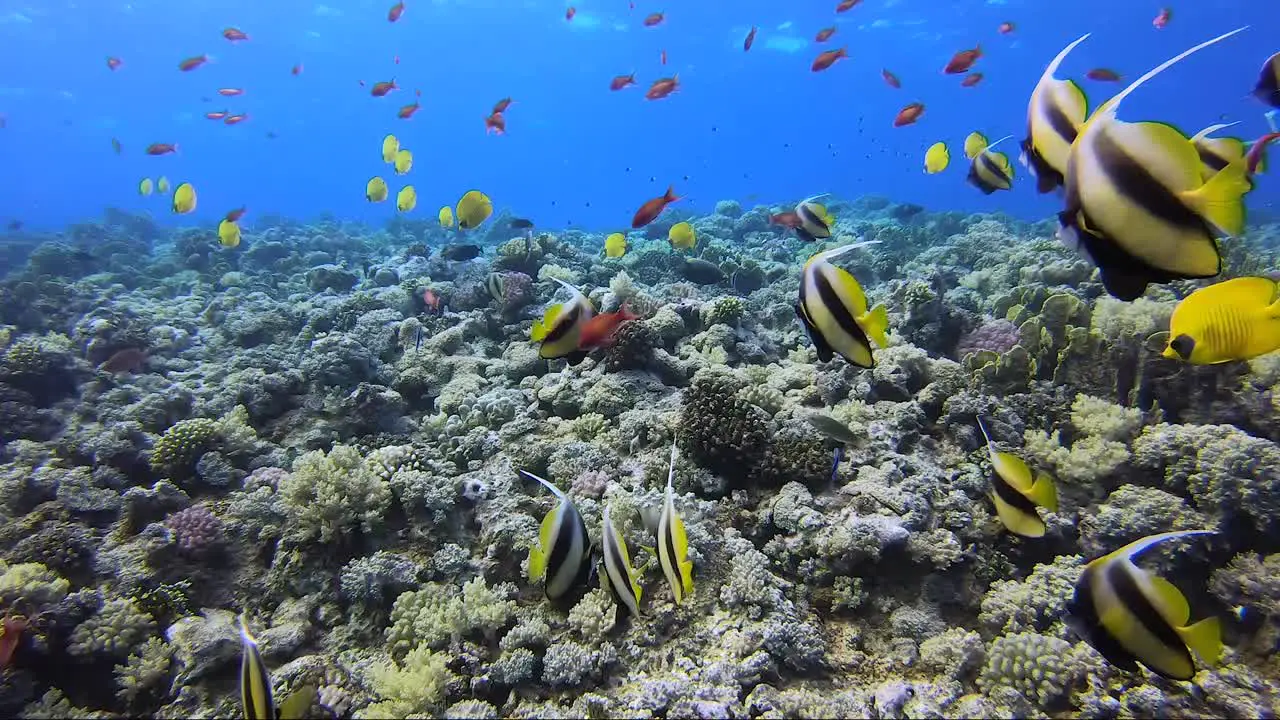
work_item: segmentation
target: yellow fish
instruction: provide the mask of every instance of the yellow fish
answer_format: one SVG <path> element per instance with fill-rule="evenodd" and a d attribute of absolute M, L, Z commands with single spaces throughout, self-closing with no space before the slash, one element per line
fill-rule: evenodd
<path fill-rule="evenodd" d="M 800 225 L 794 228 L 799 238 L 808 242 L 815 242 L 819 239 L 831 238 L 831 228 L 835 221 L 834 218 L 823 204 L 815 202 L 819 198 L 825 197 L 827 192 L 804 200 L 797 204 L 794 211 L 800 221 Z"/>
<path fill-rule="evenodd" d="M 603 512 L 601 536 L 602 544 L 601 549 L 604 571 L 601 575 L 601 584 L 608 587 L 616 603 L 634 616 L 640 616 L 642 613 L 639 607 L 642 597 L 642 590 L 639 583 L 639 572 L 632 564 L 628 547 L 622 534 L 611 521 L 610 505 L 606 505 Z"/>
<path fill-rule="evenodd" d="M 987 149 L 980 152 L 972 161 L 967 180 L 985 194 L 989 195 L 998 190 L 1011 190 L 1015 172 L 1009 159 L 1004 153 L 996 152 Z"/>
<path fill-rule="evenodd" d="M 979 417 L 978 423 L 986 441 L 989 455 L 995 474 L 990 495 L 1000 520 L 1009 531 L 1022 537 L 1035 538 L 1043 537 L 1047 528 L 1036 507 L 1043 507 L 1052 512 L 1056 512 L 1058 507 L 1056 487 L 1052 478 L 1042 471 L 1033 473 L 1028 464 L 1015 454 L 998 451 L 982 421 Z"/>
<path fill-rule="evenodd" d="M 697 241 L 695 229 L 687 222 L 679 222 L 671 227 L 668 235 L 671 246 L 678 249 L 692 249 L 696 244 Z"/>
<path fill-rule="evenodd" d="M 441 227 L 446 228 L 452 228 L 454 224 L 454 217 L 452 208 L 449 206 L 442 206 L 438 213 L 438 217 Z"/>
<path fill-rule="evenodd" d="M 311 685 L 301 687 L 277 704 L 273 698 L 271 677 L 260 654 L 257 641 L 251 634 L 242 613 L 239 620 L 242 643 L 242 659 L 240 675 L 240 689 L 242 716 L 247 720 L 298 720 L 307 717 L 316 696 L 316 687 Z"/>
<path fill-rule="evenodd" d="M 948 148 L 944 142 L 936 142 L 926 150 L 924 165 L 924 169 L 927 174 L 934 174 L 939 173 L 946 169 L 949 164 L 950 157 Z"/>
<path fill-rule="evenodd" d="M 166 176 L 161 176 L 158 180 L 156 186 L 157 191 L 162 194 L 167 194 L 170 189 L 170 182 Z"/>
<path fill-rule="evenodd" d="M 388 195 L 388 186 L 383 178 L 376 176 L 368 181 L 366 187 L 366 199 L 370 202 L 376 203 L 385 201 Z"/>
<path fill-rule="evenodd" d="M 866 368 L 874 367 L 872 343 L 882 348 L 887 346 L 888 313 L 882 304 L 869 309 L 865 293 L 855 278 L 847 271 L 832 264 L 829 260 L 851 250 L 873 244 L 879 241 L 861 241 L 816 254 L 808 260 L 803 268 L 796 313 L 814 345 L 819 361 L 826 362 L 838 354 L 854 365 Z"/>
<path fill-rule="evenodd" d="M 675 603 L 680 606 L 693 590 L 692 563 L 688 555 L 688 540 L 683 521 L 675 506 L 674 499 L 673 481 L 678 453 L 677 446 L 673 437 L 668 476 L 662 509 L 659 518 L 657 543 L 659 563 L 672 590 Z"/>
<path fill-rule="evenodd" d="M 558 601 L 588 580 L 591 568 L 591 542 L 583 519 L 578 509 L 569 497 L 548 481 L 522 469 L 522 474 L 537 481 L 552 491 L 560 502 L 545 516 L 540 528 L 538 542 L 530 545 L 527 566 L 530 579 L 543 581 L 545 596 L 552 601 Z"/>
<path fill-rule="evenodd" d="M 596 313 L 589 299 L 575 287 L 557 278 L 552 278 L 572 293 L 572 300 L 566 304 L 557 303 L 548 307 L 541 319 L 534 322 L 531 328 L 530 337 L 532 341 L 541 343 L 539 351 L 540 357 L 548 359 L 565 357 L 572 364 L 576 364 L 586 357 L 587 353 L 578 349 L 582 329 Z"/>
<path fill-rule="evenodd" d="M 1069 151 L 1087 117 L 1088 103 L 1083 91 L 1074 81 L 1057 79 L 1054 74 L 1069 53 L 1090 36 L 1085 34 L 1065 47 L 1047 66 L 1033 91 L 1027 110 L 1027 135 L 1021 144 L 1022 151 L 1021 162 L 1037 179 L 1037 192 L 1047 193 L 1064 185 L 1068 162 Z"/>
<path fill-rule="evenodd" d="M 463 229 L 471 229 L 480 225 L 492 214 L 493 208 L 492 202 L 488 196 L 477 190 L 471 190 L 464 194 L 457 204 L 456 215 L 458 226 Z"/>
<path fill-rule="evenodd" d="M 396 155 L 400 148 L 399 140 L 393 134 L 389 134 L 384 137 L 382 144 L 382 156 L 385 163 L 394 163 Z"/>
<path fill-rule="evenodd" d="M 394 170 L 397 175 L 403 175 L 408 173 L 412 167 L 413 159 L 411 151 L 404 149 L 399 149 L 394 156 Z"/>
<path fill-rule="evenodd" d="M 182 183 L 174 191 L 172 202 L 172 208 L 175 213 L 182 214 L 186 214 L 194 211 L 197 205 L 197 196 L 194 187 L 189 183 Z"/>
<path fill-rule="evenodd" d="M 1170 322 L 1170 339 L 1163 353 L 1164 357 L 1201 365 L 1251 359 L 1280 349 L 1280 289 L 1275 281 L 1265 277 L 1250 276 L 1228 280 L 1196 290 L 1181 301 L 1174 310 Z"/>
<path fill-rule="evenodd" d="M 401 212 L 411 212 L 416 206 L 417 199 L 416 191 L 412 185 L 407 185 L 400 190 L 397 196 L 397 209 Z"/>
<path fill-rule="evenodd" d="M 1239 123 L 1228 123 L 1224 124 L 1213 124 L 1190 138 L 1195 147 L 1201 163 L 1201 171 L 1202 179 L 1207 182 L 1211 177 L 1234 162 L 1244 162 L 1246 151 L 1245 143 L 1238 138 L 1228 137 L 1209 137 L 1211 134 L 1230 127 Z"/>
<path fill-rule="evenodd" d="M 220 223 L 218 229 L 218 234 L 221 245 L 225 248 L 235 248 L 241 243 L 241 229 L 235 221 L 223 219 Z"/>
<path fill-rule="evenodd" d="M 984 135 L 976 131 L 974 131 L 967 136 L 964 142 L 964 152 L 966 159 L 972 160 L 989 147 L 989 143 Z"/>
<path fill-rule="evenodd" d="M 606 257 L 615 258 L 623 256 L 627 250 L 627 243 L 624 233 L 616 232 L 607 236 L 604 245 Z"/>
<path fill-rule="evenodd" d="M 139 185 L 139 194 L 145 197 L 151 195 L 153 191 L 153 181 L 149 178 L 144 178 Z"/>

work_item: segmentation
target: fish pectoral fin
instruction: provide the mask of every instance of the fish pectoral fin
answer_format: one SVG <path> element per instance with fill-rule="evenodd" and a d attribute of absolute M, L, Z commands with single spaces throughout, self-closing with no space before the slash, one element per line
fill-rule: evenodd
<path fill-rule="evenodd" d="M 530 580 L 538 580 L 544 576 L 546 568 L 546 557 L 539 547 L 535 545 L 530 545 L 527 563 L 527 569 Z"/>
<path fill-rule="evenodd" d="M 886 308 L 882 305 L 877 305 L 868 312 L 857 318 L 857 323 L 875 344 L 881 348 L 887 347 L 887 338 L 888 318 Z"/>
<path fill-rule="evenodd" d="M 313 685 L 306 685 L 293 692 L 282 701 L 277 708 L 277 717 L 281 720 L 299 720 L 308 717 L 311 705 L 316 696 L 317 688 Z"/>
<path fill-rule="evenodd" d="M 1220 620 L 1216 617 L 1209 617 L 1190 626 L 1177 628 L 1179 635 L 1189 648 L 1211 665 L 1216 665 L 1220 657 L 1223 647 L 1221 636 Z"/>
<path fill-rule="evenodd" d="M 1056 486 L 1052 477 L 1043 471 L 1038 471 L 1035 480 L 1027 494 L 1028 499 L 1051 512 L 1057 512 L 1058 502 Z"/>
<path fill-rule="evenodd" d="M 1186 624 L 1190 617 L 1190 610 L 1188 602 L 1180 590 L 1166 579 L 1155 574 L 1148 574 L 1148 578 L 1156 595 L 1156 604 L 1161 614 L 1169 624 L 1176 628 L 1180 628 Z"/>
<path fill-rule="evenodd" d="M 1247 177 L 1245 165 L 1241 162 L 1231 162 L 1198 189 L 1179 193 L 1181 200 L 1219 230 L 1229 235 L 1235 236 L 1243 232 L 1245 221 L 1245 210 L 1242 197 L 1253 188 Z"/>

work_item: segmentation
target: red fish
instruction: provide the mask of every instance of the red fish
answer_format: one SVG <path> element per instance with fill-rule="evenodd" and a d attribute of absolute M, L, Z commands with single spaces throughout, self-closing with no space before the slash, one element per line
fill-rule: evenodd
<path fill-rule="evenodd" d="M 402 106 L 397 113 L 398 118 L 403 119 L 410 119 L 420 108 L 420 102 L 416 101 L 414 103 Z"/>
<path fill-rule="evenodd" d="M 861 2 L 861 0 L 842 0 L 836 7 L 836 13 L 842 13 L 848 11 Z"/>
<path fill-rule="evenodd" d="M 678 89 L 679 85 L 678 80 L 678 73 L 670 78 L 662 78 L 655 80 L 651 86 L 646 92 L 645 97 L 649 100 L 653 100 L 665 98 Z"/>
<path fill-rule="evenodd" d="M 925 107 L 922 103 L 916 102 L 908 105 L 901 109 L 894 119 L 893 127 L 900 127 L 915 123 L 924 112 Z"/>
<path fill-rule="evenodd" d="M 241 206 L 240 208 L 234 209 L 225 214 L 225 219 L 229 222 L 238 222 L 248 210 L 245 206 Z"/>
<path fill-rule="evenodd" d="M 839 59 L 848 57 L 846 48 L 843 47 L 836 50 L 831 50 L 821 53 L 813 62 L 811 66 L 811 71 L 816 72 L 822 71 L 827 69 Z"/>
<path fill-rule="evenodd" d="M 237 28 L 233 27 L 227 27 L 222 32 L 223 37 L 229 41 L 236 42 L 248 40 L 250 38 L 246 34 Z"/>
<path fill-rule="evenodd" d="M 177 152 L 178 148 L 177 144 L 161 143 L 153 143 L 145 149 L 146 154 L 154 156 L 159 156 Z"/>
<path fill-rule="evenodd" d="M 823 29 L 818 32 L 815 37 L 815 41 L 820 43 L 828 40 L 836 31 L 836 27 L 832 26 Z"/>
<path fill-rule="evenodd" d="M 975 72 L 965 77 L 960 83 L 962 87 L 974 87 L 982 81 L 984 77 L 983 73 L 979 72 Z"/>
<path fill-rule="evenodd" d="M 300 63 L 293 65 L 291 69 L 291 74 L 295 76 L 300 75 L 303 70 L 303 65 Z"/>
<path fill-rule="evenodd" d="M 571 6 L 566 10 L 565 17 L 566 21 L 571 21 L 576 14 L 576 8 Z"/>
<path fill-rule="evenodd" d="M 221 88 L 218 90 L 218 94 L 228 97 L 236 96 L 240 96 L 244 93 L 243 89 L 237 88 Z"/>
<path fill-rule="evenodd" d="M 628 75 L 619 75 L 614 77 L 610 83 L 610 88 L 613 92 L 636 84 L 635 79 L 635 72 Z"/>
<path fill-rule="evenodd" d="M 652 13 L 645 18 L 643 22 L 644 26 L 649 27 L 656 26 L 663 22 L 665 13 L 659 12 L 657 13 Z"/>
<path fill-rule="evenodd" d="M 228 111 L 222 110 L 224 111 L 211 111 L 205 113 L 205 118 L 213 120 L 221 120 L 228 115 Z"/>
<path fill-rule="evenodd" d="M 667 64 L 667 54 L 664 48 L 660 53 L 660 64 L 665 65 Z"/>
<path fill-rule="evenodd" d="M 109 69 L 113 71 L 117 70 L 122 64 L 122 60 L 117 57 L 109 56 L 106 60 L 106 64 Z"/>
<path fill-rule="evenodd" d="M 190 57 L 183 60 L 177 65 L 180 70 L 185 72 L 193 70 L 205 64 L 208 60 L 208 55 L 200 55 L 198 56 Z"/>
<path fill-rule="evenodd" d="M 631 313 L 625 301 L 619 311 L 614 313 L 601 313 L 594 316 L 583 325 L 580 335 L 579 344 L 579 350 L 590 350 L 608 346 L 612 344 L 616 332 L 624 323 L 640 319 L 637 315 Z"/>
<path fill-rule="evenodd" d="M 882 69 L 882 77 L 889 86 L 895 89 L 901 89 L 901 83 L 897 76 L 887 69 Z"/>
<path fill-rule="evenodd" d="M 1006 21 L 1001 23 L 998 27 L 998 32 L 1003 35 L 1007 35 L 1012 33 L 1015 29 L 1014 23 Z"/>
<path fill-rule="evenodd" d="M 743 48 L 745 52 L 750 50 L 754 41 L 757 31 L 757 27 L 753 25 L 751 28 L 744 41 Z"/>
<path fill-rule="evenodd" d="M 1155 18 L 1153 19 L 1152 24 L 1156 29 L 1161 29 L 1165 28 L 1171 19 L 1171 9 L 1167 7 L 1161 9 Z"/>
<path fill-rule="evenodd" d="M 982 55 L 980 45 L 972 49 L 959 51 L 953 56 L 944 68 L 944 73 L 949 74 L 957 74 L 967 72 L 972 66 Z"/>
<path fill-rule="evenodd" d="M 1274 132 L 1262 136 L 1252 144 L 1246 156 L 1246 161 L 1248 173 L 1252 175 L 1257 172 L 1265 157 L 1265 151 L 1268 144 L 1280 138 L 1280 132 Z"/>
<path fill-rule="evenodd" d="M 371 89 L 371 95 L 375 97 L 383 97 L 393 90 L 398 89 L 394 79 L 391 81 L 383 81 L 375 83 Z"/>
<path fill-rule="evenodd" d="M 244 114 L 230 115 L 226 117 L 223 121 L 226 125 L 236 125 L 248 119 L 249 115 L 245 112 Z"/>
<path fill-rule="evenodd" d="M 1086 77 L 1091 80 L 1106 82 L 1115 82 L 1121 80 L 1120 75 L 1111 69 L 1103 68 L 1097 68 L 1089 70 L 1086 74 Z"/>
<path fill-rule="evenodd" d="M 507 97 L 498 101 L 494 106 L 492 112 L 496 114 L 502 114 L 507 110 L 512 103 L 512 97 Z"/>
<path fill-rule="evenodd" d="M 503 135 L 506 131 L 505 119 L 502 113 L 495 112 L 485 118 L 486 135 L 490 134 Z"/>
<path fill-rule="evenodd" d="M 802 221 L 799 215 L 793 211 L 785 211 L 783 212 L 774 214 L 770 216 L 769 220 L 770 224 L 777 225 L 793 229 L 802 226 Z"/>
<path fill-rule="evenodd" d="M 633 218 L 632 227 L 636 229 L 646 226 L 658 217 L 669 204 L 677 201 L 682 198 L 675 195 L 673 186 L 669 186 L 665 194 L 647 201 L 638 209 Z"/>
<path fill-rule="evenodd" d="M 388 21 L 393 23 L 399 20 L 405 8 L 405 4 L 402 2 L 398 2 L 389 9 L 387 17 Z"/>
<path fill-rule="evenodd" d="M 24 631 L 28 628 L 29 622 L 23 615 L 7 616 L 0 624 L 0 668 L 8 668 L 19 645 Z"/>
<path fill-rule="evenodd" d="M 441 300 L 438 294 L 430 289 L 424 289 L 422 296 L 423 301 L 426 308 L 433 312 L 438 312 L 441 305 Z"/>

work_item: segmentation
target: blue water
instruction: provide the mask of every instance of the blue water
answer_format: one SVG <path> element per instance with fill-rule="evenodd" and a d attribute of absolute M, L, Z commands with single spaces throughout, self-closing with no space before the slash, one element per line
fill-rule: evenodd
<path fill-rule="evenodd" d="M 496 0 L 449 2 L 410 0 L 398 24 L 385 19 L 392 2 L 273 2 L 5 1 L 0 8 L 0 168 L 0 218 L 47 230 L 99 216 L 107 206 L 151 212 L 164 223 L 210 225 L 232 208 L 247 204 L 246 227 L 264 212 L 307 218 L 325 212 L 378 224 L 394 215 L 394 199 L 372 206 L 362 197 L 367 178 L 382 173 L 395 193 L 407 180 L 419 191 L 418 217 L 428 218 L 472 187 L 486 191 L 497 205 L 550 227 L 624 228 L 639 204 L 673 184 L 691 208 L 709 210 L 719 199 L 736 198 L 748 205 L 831 191 L 847 197 L 873 192 L 936 209 L 998 210 L 1033 219 L 1059 210 L 1057 199 L 1037 196 L 1022 167 L 1013 191 L 985 197 L 966 184 L 961 142 L 969 131 L 1023 136 L 1026 100 L 1044 66 L 1063 45 L 1086 31 L 1095 34 L 1070 57 L 1063 74 L 1080 79 L 1089 67 L 1109 66 L 1130 79 L 1195 43 L 1247 23 L 1252 29 L 1189 59 L 1141 89 L 1124 107 L 1124 118 L 1166 120 L 1191 133 L 1213 122 L 1240 120 L 1239 135 L 1251 138 L 1265 132 L 1264 107 L 1248 95 L 1263 59 L 1277 50 L 1280 22 L 1274 0 L 1179 2 L 1166 30 L 1151 27 L 1160 3 L 1134 0 L 967 2 L 868 0 L 839 16 L 833 0 L 808 0 L 798 9 L 776 0 L 669 3 L 646 0 L 582 0 L 571 23 L 561 2 Z M 138 196 L 139 179 L 162 176 L 195 184 L 201 201 L 195 214 L 174 216 L 166 198 Z M 954 52 L 979 43 L 986 54 L 975 67 L 986 79 L 974 89 L 939 71 Z M 398 179 L 380 159 L 380 139 L 391 131 L 415 154 L 414 169 Z M 923 150 L 939 139 L 952 146 L 952 166 L 940 176 L 922 175 Z M 510 95 L 507 136 L 485 136 L 483 119 L 496 101 Z M 665 100 L 646 101 L 642 95 L 652 80 L 678 71 L 681 90 Z M 851 57 L 819 74 L 808 68 L 820 50 L 848 45 Z M 1252 210 L 1274 207 L 1280 197 L 1276 181 L 1264 178 L 1248 201 Z M 902 105 L 922 101 L 928 109 L 917 125 L 895 129 L 890 123 Z M 233 128 L 204 118 L 206 110 L 249 112 L 250 120 Z M 394 78 L 403 89 L 382 98 L 370 97 L 368 84 Z M 141 151 L 154 141 L 179 144 L 177 155 L 150 158 Z M 178 72 L 178 61 L 205 52 L 213 61 L 191 73 Z M 640 85 L 610 93 L 610 78 L 635 71 Z M 422 110 L 408 122 L 395 115 L 421 89 Z M 227 25 L 247 31 L 250 41 L 232 45 L 220 35 Z M 824 46 L 813 42 L 814 33 L 834 22 L 839 32 Z M 1122 86 L 1083 82 L 1095 101 Z M 664 24 L 646 29 L 640 20 L 654 10 L 667 12 Z M 879 77 L 885 67 L 902 78 L 902 90 L 890 89 Z M 753 50 L 744 54 L 741 42 L 752 24 L 760 27 Z M 218 87 L 244 87 L 241 98 L 219 98 Z M 1016 33 L 1001 37 L 995 28 L 1005 20 L 1017 23 Z M 105 67 L 108 54 L 125 62 L 116 73 Z M 125 147 L 118 157 L 111 148 L 112 136 Z"/>

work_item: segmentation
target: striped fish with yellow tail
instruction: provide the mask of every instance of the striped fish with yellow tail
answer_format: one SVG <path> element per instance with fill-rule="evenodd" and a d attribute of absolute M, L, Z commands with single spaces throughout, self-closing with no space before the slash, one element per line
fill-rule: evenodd
<path fill-rule="evenodd" d="M 674 438 L 670 455 L 670 466 L 663 504 L 658 525 L 658 559 L 664 575 L 671 586 L 675 603 L 680 606 L 693 591 L 692 563 L 688 556 L 688 541 L 683 521 L 675 506 L 673 482 L 678 451 Z"/>
<path fill-rule="evenodd" d="M 878 243 L 880 241 L 861 241 L 816 254 L 807 261 L 802 272 L 799 300 L 794 309 L 813 343 L 820 361 L 826 362 L 838 354 L 854 365 L 865 368 L 873 368 L 872 342 L 883 349 L 887 344 L 888 315 L 882 304 L 869 309 L 865 293 L 851 273 L 828 262 L 833 258 L 855 249 Z"/>
<path fill-rule="evenodd" d="M 1058 507 L 1056 487 L 1052 478 L 1043 471 L 1033 472 L 1026 462 L 1014 454 L 998 451 L 980 417 L 978 423 L 987 444 L 988 451 L 995 475 L 992 479 L 991 499 L 1001 522 L 1010 532 L 1023 537 L 1036 538 L 1043 537 L 1046 531 L 1046 525 L 1036 507 L 1042 507 L 1054 513 Z"/>
<path fill-rule="evenodd" d="M 553 492 L 559 502 L 546 515 L 541 523 L 538 541 L 530 545 L 527 566 L 530 580 L 543 580 L 545 596 L 553 602 L 560 600 L 588 582 L 591 570 L 591 545 L 583 517 L 571 499 L 552 483 L 530 472 L 520 471 L 523 475 L 537 481 Z"/>

